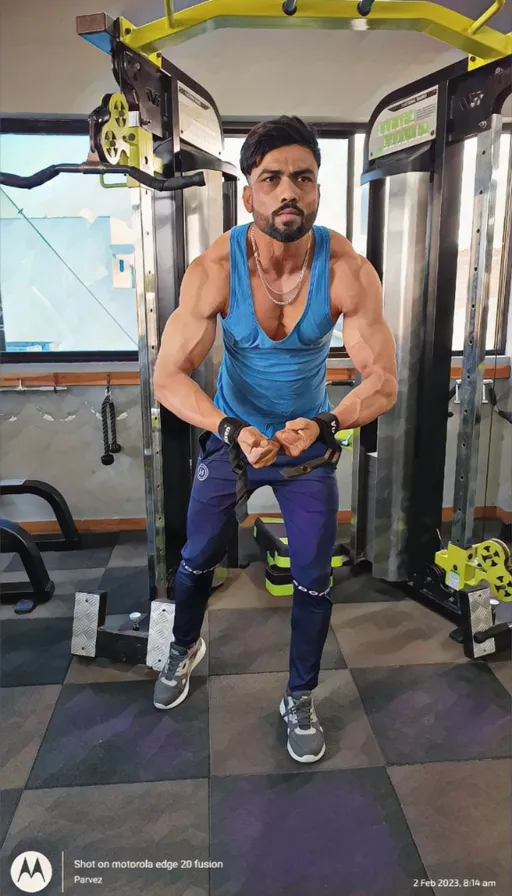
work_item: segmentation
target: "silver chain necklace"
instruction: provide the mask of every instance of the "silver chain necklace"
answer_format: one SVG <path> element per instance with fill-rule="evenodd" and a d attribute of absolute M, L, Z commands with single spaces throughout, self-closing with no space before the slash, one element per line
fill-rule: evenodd
<path fill-rule="evenodd" d="M 305 276 L 309 259 L 311 243 L 311 231 L 309 235 L 308 244 L 300 276 L 295 287 L 292 288 L 292 294 L 289 299 L 282 301 L 276 299 L 269 293 L 271 291 L 279 295 L 287 295 L 291 290 L 280 291 L 270 286 L 265 279 L 260 265 L 259 256 L 255 240 L 253 228 L 251 228 L 251 238 L 257 270 L 263 285 L 268 296 L 273 303 L 280 306 L 286 306 L 292 303 L 297 297 L 301 289 Z"/>

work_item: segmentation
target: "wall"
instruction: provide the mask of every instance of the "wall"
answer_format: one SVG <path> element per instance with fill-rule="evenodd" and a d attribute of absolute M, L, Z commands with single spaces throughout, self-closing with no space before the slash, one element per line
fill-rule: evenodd
<path fill-rule="evenodd" d="M 101 421 L 99 415 L 105 389 L 90 387 L 71 387 L 65 392 L 6 392 L 2 394 L 2 410 L 0 414 L 1 478 L 35 478 L 48 481 L 64 493 L 77 520 L 141 519 L 145 514 L 139 388 L 131 386 L 113 387 L 118 421 L 118 439 L 123 448 L 111 467 L 101 465 L 103 449 Z M 494 414 L 488 481 L 487 467 L 490 408 L 487 404 L 483 416 L 476 505 L 499 506 L 512 512 L 511 459 L 511 426 Z M 39 498 L 0 498 L 0 513 L 16 521 L 52 520 L 52 512 Z M 457 412 L 449 422 L 444 502 L 445 507 L 452 507 L 458 419 Z M 337 474 L 340 494 L 339 510 L 350 510 L 352 455 L 347 449 L 342 455 Z M 279 508 L 270 488 L 262 488 L 250 499 L 249 513 L 278 512 Z M 511 406 L 509 381 L 497 381 L 497 393 L 501 396 L 507 389 Z M 341 400 L 344 389 L 330 387 L 333 404 Z"/>
<path fill-rule="evenodd" d="M 118 440 L 123 449 L 111 466 L 102 466 L 103 444 L 100 411 L 105 389 L 90 387 L 73 387 L 61 392 L 3 392 L 0 419 L 1 464 L 0 475 L 2 479 L 31 478 L 49 482 L 64 494 L 76 520 L 123 518 L 139 518 L 145 515 L 140 402 L 139 387 L 113 387 L 112 394 L 116 405 Z M 42 499 L 30 496 L 10 497 L 0 498 L 0 514 L 14 520 L 27 521 L 49 520 L 53 518 L 52 512 Z"/>

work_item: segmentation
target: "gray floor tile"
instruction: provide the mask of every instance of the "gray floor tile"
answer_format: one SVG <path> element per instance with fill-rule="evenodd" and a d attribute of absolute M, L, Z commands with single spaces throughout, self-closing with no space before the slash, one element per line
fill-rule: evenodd
<path fill-rule="evenodd" d="M 511 766 L 508 759 L 453 763 L 438 763 L 390 768 L 389 774 L 400 801 L 429 877 L 433 881 L 451 880 L 460 882 L 459 891 L 474 896 L 506 896 L 510 891 L 510 875 L 512 867 Z M 427 891 L 442 896 L 453 889 L 439 885 Z M 464 881 L 495 881 L 494 886 L 470 885 Z"/>
<path fill-rule="evenodd" d="M 110 568 L 115 567 L 137 566 L 140 567 L 147 566 L 148 561 L 147 542 L 139 543 L 131 541 L 120 541 L 113 550 L 108 564 Z"/>
<path fill-rule="evenodd" d="M 279 713 L 279 707 L 286 685 L 286 675 L 281 673 L 211 677 L 209 683 L 212 774 L 265 774 L 283 772 L 311 772 L 312 766 L 301 765 L 292 759 L 286 749 L 286 726 Z M 350 674 L 346 669 L 321 673 L 319 686 L 315 693 L 315 706 L 325 734 L 327 748 L 324 756 L 314 767 L 316 771 L 383 764 L 383 758 L 375 740 Z"/>
<path fill-rule="evenodd" d="M 5 852 L 8 857 L 24 843 L 44 841 L 46 850 L 49 839 L 54 850 L 53 859 L 60 885 L 61 852 L 64 852 L 65 892 L 79 892 L 87 895 L 99 891 L 105 896 L 209 896 L 209 870 L 193 868 L 189 870 L 157 868 L 156 862 L 208 861 L 209 851 L 208 814 L 208 782 L 204 780 L 184 780 L 137 783 L 118 785 L 73 787 L 69 789 L 52 788 L 46 790 L 26 791 L 21 798 L 5 843 Z M 76 871 L 74 864 L 77 860 L 99 862 L 153 862 L 154 868 L 109 868 Z M 76 874 L 86 875 L 97 874 L 103 877 L 103 885 L 74 885 L 73 879 Z M 5 896 L 11 896 L 11 890 L 6 885 Z"/>
<path fill-rule="evenodd" d="M 0 788 L 19 788 L 24 787 L 39 749 L 60 692 L 60 686 L 49 685 L 37 687 L 22 687 L 4 688 L 0 690 L 1 731 L 0 748 Z"/>
<path fill-rule="evenodd" d="M 226 609 L 261 608 L 276 607 L 280 608 L 292 606 L 293 596 L 276 597 L 270 594 L 265 588 L 265 567 L 263 563 L 254 563 L 245 570 L 229 570 L 227 581 L 210 597 L 209 606 L 210 610 Z"/>
<path fill-rule="evenodd" d="M 290 608 L 264 608 L 262 609 L 216 610 L 209 613 L 210 631 L 210 674 L 227 674 L 286 671 L 289 666 L 290 631 Z M 344 668 L 345 664 L 333 632 L 329 630 L 322 658 L 322 669 Z"/>
<path fill-rule="evenodd" d="M 412 665 L 441 662 L 467 662 L 461 646 L 449 638 L 455 624 L 411 600 L 396 602 L 351 604 L 337 605 L 333 607 L 331 624 L 349 667 Z"/>

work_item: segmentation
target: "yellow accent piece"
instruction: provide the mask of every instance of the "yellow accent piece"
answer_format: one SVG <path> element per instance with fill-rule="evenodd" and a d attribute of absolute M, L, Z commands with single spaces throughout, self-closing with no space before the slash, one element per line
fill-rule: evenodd
<path fill-rule="evenodd" d="M 332 561 L 331 559 L 331 564 L 333 568 L 338 568 L 342 567 L 345 561 L 345 557 L 342 555 L 338 555 L 340 556 L 333 556 Z"/>
<path fill-rule="evenodd" d="M 354 429 L 346 429 L 344 430 L 340 430 L 337 432 L 335 437 L 337 441 L 339 441 L 342 446 L 348 449 L 352 448 L 354 433 Z"/>
<path fill-rule="evenodd" d="M 143 128 L 137 126 L 133 127 L 128 124 L 129 118 L 129 108 L 126 99 L 122 93 L 116 93 L 111 96 L 108 105 L 110 115 L 108 121 L 101 127 L 100 141 L 105 157 L 112 166 L 121 165 L 133 166 L 151 174 L 161 171 L 163 166 L 162 160 L 153 155 L 153 136 Z M 126 186 L 139 188 L 140 184 L 132 178 L 128 176 Z"/>
<path fill-rule="evenodd" d="M 288 545 L 288 538 L 286 537 L 282 537 L 279 539 L 283 544 Z"/>
<path fill-rule="evenodd" d="M 357 11 L 358 0 L 300 0 L 295 16 L 290 17 L 283 14 L 281 0 L 255 0 L 250 4 L 243 4 L 238 0 L 209 0 L 174 13 L 171 26 L 167 12 L 163 18 L 135 27 L 123 19 L 121 38 L 126 45 L 153 60 L 164 47 L 171 46 L 218 28 L 263 28 L 338 29 L 358 31 L 385 30 L 419 31 L 456 48 L 474 59 L 474 64 L 485 64 L 509 55 L 512 51 L 512 35 L 506 35 L 468 17 L 432 2 L 420 0 L 376 0 L 369 17 L 361 17 Z M 486 22 L 494 13 L 489 12 Z"/>
<path fill-rule="evenodd" d="M 491 18 L 504 7 L 506 0 L 496 0 L 472 25 L 469 30 L 469 34 L 476 34 L 485 25 L 486 25 Z"/>
<path fill-rule="evenodd" d="M 465 586 L 475 586 L 484 581 L 488 583 L 496 599 L 506 602 L 512 601 L 512 573 L 509 568 L 510 558 L 510 551 L 506 544 L 497 539 L 490 539 L 465 549 L 461 548 L 449 542 L 447 549 L 437 552 L 435 556 L 435 563 L 446 571 L 445 583 L 456 590 L 463 590 Z M 452 584 L 457 579 L 457 588 Z"/>
<path fill-rule="evenodd" d="M 265 524 L 270 523 L 282 523 L 284 522 L 283 518 L 272 517 L 263 517 L 259 519 L 261 520 L 261 522 Z"/>
<path fill-rule="evenodd" d="M 145 50 L 139 49 L 133 45 L 133 39 L 132 35 L 141 29 L 136 26 L 127 19 L 119 16 L 120 32 L 120 39 L 125 45 L 137 50 L 150 61 L 160 68 L 162 65 L 162 55 L 161 51 L 156 49 L 152 50 Z M 157 21 L 168 22 L 167 18 Z M 149 23 L 150 26 L 156 23 Z M 144 28 L 149 26 L 140 26 Z"/>

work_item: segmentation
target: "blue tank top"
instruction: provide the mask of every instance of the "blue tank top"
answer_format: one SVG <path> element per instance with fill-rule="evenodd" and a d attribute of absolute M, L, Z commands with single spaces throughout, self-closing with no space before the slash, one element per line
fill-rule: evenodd
<path fill-rule="evenodd" d="M 331 410 L 326 384 L 327 359 L 334 325 L 330 310 L 329 286 L 330 236 L 328 228 L 313 226 L 314 250 L 308 295 L 303 313 L 291 332 L 283 340 L 273 341 L 258 324 L 254 308 L 247 253 L 247 234 L 250 223 L 234 227 L 230 233 L 230 290 L 228 314 L 221 318 L 224 348 L 223 357 L 219 371 L 214 404 L 227 416 L 238 418 L 256 427 L 269 438 L 289 421 L 299 417 L 311 418 L 319 413 Z"/>

